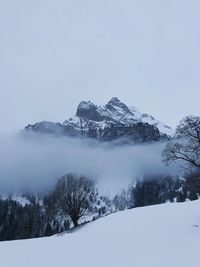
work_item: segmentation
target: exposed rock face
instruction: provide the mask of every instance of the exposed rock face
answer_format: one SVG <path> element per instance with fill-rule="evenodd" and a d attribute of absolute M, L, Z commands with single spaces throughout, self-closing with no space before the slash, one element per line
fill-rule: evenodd
<path fill-rule="evenodd" d="M 134 115 L 127 106 L 118 99 L 119 98 L 113 97 L 106 105 L 105 107 L 111 112 L 116 112 L 117 114 L 118 109 L 121 109 L 122 113 L 124 113 L 124 115 L 130 114 L 128 115 L 134 116 Z"/>
<path fill-rule="evenodd" d="M 79 104 L 77 109 L 76 116 L 83 119 L 88 120 L 98 121 L 102 121 L 103 120 L 103 116 L 102 115 L 99 111 L 97 106 L 90 102 L 91 101 L 87 102 L 84 101 Z"/>
<path fill-rule="evenodd" d="M 119 138 L 129 138 L 127 139 L 133 142 L 146 142 L 157 141 L 161 139 L 161 136 L 159 130 L 155 127 L 146 123 L 147 124 L 139 122 L 137 123 L 132 125 L 126 126 L 127 125 L 116 126 L 114 125 L 108 128 L 105 128 L 102 137 L 103 140 L 110 141 L 115 140 Z"/>
<path fill-rule="evenodd" d="M 168 137 L 172 134 L 172 129 L 149 115 L 140 113 L 135 107 L 129 107 L 123 103 L 118 98 L 114 97 L 104 106 L 98 106 L 89 101 L 82 101 L 78 106 L 76 115 L 63 123 L 43 122 L 39 122 L 33 125 L 29 125 L 25 127 L 25 132 L 32 132 L 75 137 L 79 137 L 82 136 L 103 141 L 111 141 L 119 139 L 125 139 L 134 142 L 146 142 L 157 141 Z"/>

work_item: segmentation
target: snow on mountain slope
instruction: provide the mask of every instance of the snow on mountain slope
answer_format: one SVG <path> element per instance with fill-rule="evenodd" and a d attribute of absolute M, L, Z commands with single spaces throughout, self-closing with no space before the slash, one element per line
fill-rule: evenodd
<path fill-rule="evenodd" d="M 0 242 L 0 246 L 1 266 L 6 267 L 53 267 L 57 266 L 62 267 L 70 266 L 77 267 L 95 267 L 131 267 L 135 266 L 140 267 L 199 267 L 199 250 L 200 228 L 196 225 L 200 223 L 200 200 L 197 201 L 173 204 L 169 203 L 165 204 L 134 209 L 116 213 L 88 224 L 77 230 L 71 233 L 53 237 L 20 241 Z"/>
<path fill-rule="evenodd" d="M 114 96 L 108 103 L 103 106 L 98 106 L 90 101 L 84 101 L 80 102 L 77 108 L 76 115 L 61 123 L 56 123 L 44 121 L 42 122 L 38 122 L 32 125 L 28 124 L 25 128 L 25 132 L 50 134 L 58 136 L 83 137 L 90 138 L 102 141 L 114 141 L 122 139 L 134 143 L 151 142 L 153 141 L 166 140 L 173 136 L 173 130 L 168 126 L 156 119 L 150 115 L 141 113 L 134 107 L 129 107 Z"/>
<path fill-rule="evenodd" d="M 115 123 L 128 124 L 130 125 L 139 122 L 147 123 L 151 125 L 156 126 L 162 134 L 166 134 L 171 137 L 174 133 L 173 129 L 162 122 L 156 119 L 152 116 L 147 114 L 143 114 L 134 107 L 129 107 L 120 101 L 117 97 L 113 97 L 105 106 L 98 106 L 89 101 L 82 101 L 78 106 L 76 116 L 75 118 L 74 116 L 71 120 L 67 120 L 63 123 L 66 125 L 76 124 L 81 118 L 86 121 L 90 120 L 96 123 L 96 126 L 101 128 L 106 125 L 106 122 Z"/>

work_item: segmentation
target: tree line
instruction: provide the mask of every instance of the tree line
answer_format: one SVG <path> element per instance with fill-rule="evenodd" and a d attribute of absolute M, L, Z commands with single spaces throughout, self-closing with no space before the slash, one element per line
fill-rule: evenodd
<path fill-rule="evenodd" d="M 124 190 L 112 198 L 100 195 L 95 188 L 94 183 L 85 177 L 69 174 L 60 179 L 52 192 L 41 197 L 38 202 L 38 198 L 32 196 L 30 202 L 24 206 L 11 198 L 4 200 L 0 199 L 0 240 L 8 240 L 32 238 L 47 236 L 67 231 L 90 220 L 94 220 L 111 213 L 121 210 L 150 205 L 159 204 L 167 202 L 182 202 L 187 199 L 194 200 L 198 198 L 200 194 L 200 186 L 199 177 L 190 174 L 184 180 L 177 177 L 166 176 L 150 177 L 144 177 L 144 179 L 138 180 L 135 185 L 130 185 L 127 190 Z"/>

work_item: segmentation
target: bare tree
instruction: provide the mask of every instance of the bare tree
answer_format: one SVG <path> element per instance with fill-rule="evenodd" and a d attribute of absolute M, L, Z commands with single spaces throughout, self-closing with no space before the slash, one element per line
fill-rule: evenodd
<path fill-rule="evenodd" d="M 62 212 L 69 215 L 75 227 L 78 226 L 78 222 L 81 217 L 84 216 L 88 209 L 90 205 L 94 195 L 94 183 L 86 178 L 82 176 L 78 176 L 74 174 L 69 174 L 64 176 L 60 179 L 56 185 L 55 192 L 59 201 L 59 202 Z"/>
<path fill-rule="evenodd" d="M 167 144 L 164 151 L 163 152 L 163 160 L 168 164 L 173 161 L 177 160 L 181 160 L 186 163 L 186 168 L 194 168 L 198 170 L 200 170 L 200 117 L 194 116 L 188 116 L 181 121 L 176 130 L 176 135 L 174 139 Z"/>

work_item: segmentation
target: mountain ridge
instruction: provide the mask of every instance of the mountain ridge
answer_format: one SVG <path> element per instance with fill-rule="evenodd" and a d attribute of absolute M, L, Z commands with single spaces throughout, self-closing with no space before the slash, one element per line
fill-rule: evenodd
<path fill-rule="evenodd" d="M 75 116 L 72 117 L 66 120 L 62 123 L 57 123 L 44 121 L 33 124 L 30 124 L 25 127 L 25 131 L 58 135 L 64 135 L 73 137 L 82 136 L 104 141 L 112 141 L 121 138 L 128 138 L 133 141 L 142 142 L 157 141 L 164 138 L 170 137 L 174 134 L 172 128 L 166 125 L 152 116 L 141 112 L 134 107 L 130 107 L 120 101 L 117 97 L 113 97 L 103 106 L 99 106 L 89 101 L 81 101 L 78 106 Z"/>

